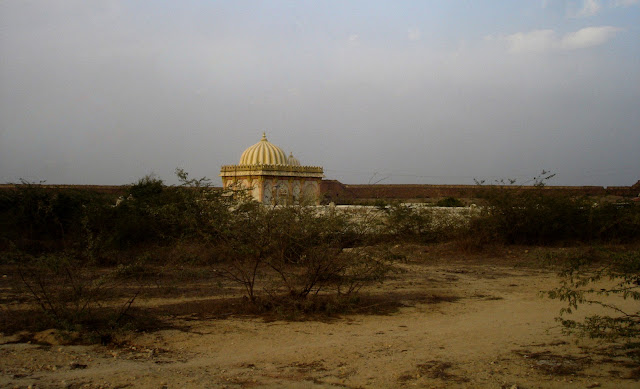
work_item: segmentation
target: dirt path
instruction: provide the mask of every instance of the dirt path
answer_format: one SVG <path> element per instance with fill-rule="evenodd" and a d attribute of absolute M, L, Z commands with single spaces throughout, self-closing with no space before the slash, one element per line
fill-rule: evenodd
<path fill-rule="evenodd" d="M 406 271 L 373 292 L 375 293 L 416 292 L 432 297 L 421 302 L 407 301 L 405 308 L 387 316 L 359 315 L 349 316 L 327 322 L 266 322 L 258 318 L 232 318 L 224 320 L 184 321 L 189 330 L 166 330 L 136 336 L 129 347 L 116 349 L 100 346 L 48 346 L 20 343 L 8 343 L 0 346 L 0 386 L 5 387 L 74 387 L 215 388 L 219 387 L 368 388 L 434 387 L 505 388 L 637 388 L 640 384 L 637 379 L 627 378 L 636 368 L 623 359 L 599 353 L 603 346 L 588 342 L 577 344 L 562 335 L 554 320 L 562 304 L 539 297 L 539 291 L 548 289 L 558 282 L 553 274 L 543 270 L 494 265 L 460 263 L 443 264 L 406 264 L 401 267 Z"/>

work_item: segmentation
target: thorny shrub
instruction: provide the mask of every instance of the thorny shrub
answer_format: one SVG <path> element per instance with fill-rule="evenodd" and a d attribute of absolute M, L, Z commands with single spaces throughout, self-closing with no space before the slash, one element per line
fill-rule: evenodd
<path fill-rule="evenodd" d="M 395 204 L 386 209 L 387 215 L 387 230 L 392 237 L 403 239 L 414 239 L 426 241 L 433 239 L 432 228 L 432 214 L 429 209 L 421 207 L 417 208 L 404 204 Z"/>
<path fill-rule="evenodd" d="M 460 200 L 454 197 L 449 196 L 451 197 L 447 197 L 440 200 L 436 203 L 436 206 L 443 207 L 463 207 L 464 203 Z"/>
<path fill-rule="evenodd" d="M 609 250 L 588 250 L 577 255 L 572 255 L 567 258 L 551 258 L 556 262 L 562 263 L 560 274 L 562 278 L 561 286 L 547 292 L 548 297 L 566 302 L 568 306 L 561 310 L 558 320 L 566 332 L 596 338 L 611 340 L 623 340 L 630 347 L 640 352 L 640 310 L 636 304 L 629 310 L 620 304 L 625 300 L 640 301 L 640 251 L 634 250 L 623 252 L 616 252 Z M 598 305 L 609 311 L 609 315 L 590 315 L 581 321 L 568 319 L 567 315 L 578 309 L 581 305 Z"/>
<path fill-rule="evenodd" d="M 545 245 L 569 242 L 626 242 L 637 241 L 640 237 L 640 206 L 631 202 L 598 204 L 587 198 L 554 192 L 545 188 L 545 181 L 554 176 L 544 170 L 540 176 L 534 178 L 535 184 L 530 187 L 519 187 L 506 190 L 499 184 L 488 187 L 479 187 L 478 196 L 484 199 L 486 203 L 478 216 L 471 218 L 467 235 L 478 241 L 478 245 L 490 242 L 496 242 L 508 244 L 528 244 Z"/>
<path fill-rule="evenodd" d="M 85 228 L 88 249 L 93 257 L 100 257 L 103 252 L 109 253 L 114 250 L 124 250 L 144 244 L 148 244 L 165 246 L 179 241 L 192 240 L 209 243 L 218 238 L 220 234 L 220 227 L 225 225 L 229 216 L 229 209 L 235 199 L 222 191 L 211 188 L 207 179 L 189 179 L 188 174 L 177 168 L 176 173 L 181 183 L 179 186 L 164 186 L 161 180 L 150 176 L 145 177 L 129 188 L 127 197 L 121 197 L 115 205 L 94 204 L 85 213 L 82 223 Z"/>
<path fill-rule="evenodd" d="M 334 213 L 320 213 L 313 208 L 296 206 L 268 208 L 252 202 L 241 205 L 234 211 L 222 245 L 225 249 L 225 275 L 243 287 L 248 298 L 253 302 L 260 300 L 279 300 L 283 295 L 295 299 L 304 299 L 321 293 L 350 294 L 357 292 L 364 284 L 383 280 L 389 266 L 386 262 L 372 257 L 365 258 L 353 250 L 344 250 L 351 240 L 349 221 L 346 216 Z"/>
<path fill-rule="evenodd" d="M 19 264 L 18 270 L 22 285 L 26 292 L 40 309 L 52 326 L 70 331 L 76 331 L 98 335 L 102 338 L 109 337 L 112 332 L 126 325 L 131 318 L 128 314 L 141 290 L 141 285 L 123 294 L 119 288 L 126 283 L 130 286 L 134 284 L 138 273 L 135 266 L 119 266 L 109 269 L 98 269 L 88 266 L 86 259 L 72 253 L 50 253 L 38 256 L 18 255 L 13 259 Z"/>
<path fill-rule="evenodd" d="M 0 251 L 22 250 L 34 254 L 49 251 L 54 251 L 74 248 L 81 244 L 82 226 L 81 221 L 87 205 L 95 203 L 106 202 L 106 196 L 82 190 L 62 188 L 45 188 L 41 185 L 23 181 L 12 188 L 0 191 Z"/>

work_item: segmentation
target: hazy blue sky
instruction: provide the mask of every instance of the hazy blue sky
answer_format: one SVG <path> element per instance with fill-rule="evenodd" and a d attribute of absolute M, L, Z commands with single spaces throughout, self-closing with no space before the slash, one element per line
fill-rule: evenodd
<path fill-rule="evenodd" d="M 174 169 L 181 166 L 195 176 L 208 176 L 217 184 L 220 165 L 238 163 L 242 150 L 259 141 L 263 130 L 270 140 L 306 164 L 324 166 L 326 177 L 348 183 L 448 183 L 473 184 L 473 179 L 515 178 L 524 181 L 545 169 L 557 173 L 551 185 L 630 185 L 640 179 L 640 0 L 454 1 L 108 1 L 0 0 L 0 182 L 45 180 L 52 184 L 127 184 L 151 172 L 174 184 Z"/>

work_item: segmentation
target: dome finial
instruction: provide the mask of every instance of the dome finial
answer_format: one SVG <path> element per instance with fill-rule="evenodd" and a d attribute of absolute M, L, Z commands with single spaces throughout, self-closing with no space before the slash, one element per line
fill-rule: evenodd
<path fill-rule="evenodd" d="M 283 150 L 269 142 L 266 138 L 266 132 L 263 132 L 263 136 L 261 140 L 244 151 L 241 157 L 239 165 L 287 165 L 287 156 Z"/>
<path fill-rule="evenodd" d="M 290 154 L 287 160 L 287 163 L 290 165 L 296 166 L 300 166 L 300 163 L 298 159 L 294 157 L 292 152 L 290 152 Z"/>

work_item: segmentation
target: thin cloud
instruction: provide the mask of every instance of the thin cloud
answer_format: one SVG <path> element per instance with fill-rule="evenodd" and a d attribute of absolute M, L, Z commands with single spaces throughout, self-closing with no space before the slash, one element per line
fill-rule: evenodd
<path fill-rule="evenodd" d="M 524 33 L 520 32 L 503 37 L 502 39 L 507 42 L 508 48 L 510 52 L 518 53 L 523 52 L 540 52 L 547 51 L 553 48 L 555 42 L 557 42 L 555 31 L 548 29 L 544 30 L 536 30 Z"/>
<path fill-rule="evenodd" d="M 567 5 L 567 17 L 572 18 L 585 18 L 594 16 L 603 11 L 603 7 L 612 8 L 625 8 L 640 4 L 640 0 L 608 0 L 603 3 L 601 0 L 583 0 L 579 7 L 574 1 Z M 543 0 L 542 8 L 545 8 L 549 5 L 551 0 Z"/>
<path fill-rule="evenodd" d="M 540 30 L 536 30 L 528 32 L 520 32 L 502 37 L 497 38 L 507 43 L 508 50 L 513 53 L 540 52 L 582 49 L 602 45 L 614 37 L 621 29 L 613 26 L 599 26 L 597 27 L 587 27 L 574 32 L 568 33 L 562 37 L 558 37 L 555 31 L 550 29 Z"/>
<path fill-rule="evenodd" d="M 565 49 L 578 49 L 601 45 L 615 36 L 616 33 L 622 29 L 610 26 L 602 26 L 600 27 L 588 27 L 565 35 L 560 43 L 560 48 Z"/>
<path fill-rule="evenodd" d="M 581 8 L 575 12 L 570 12 L 570 17 L 581 18 L 593 16 L 597 14 L 602 8 L 600 4 L 597 0 L 584 0 Z"/>

